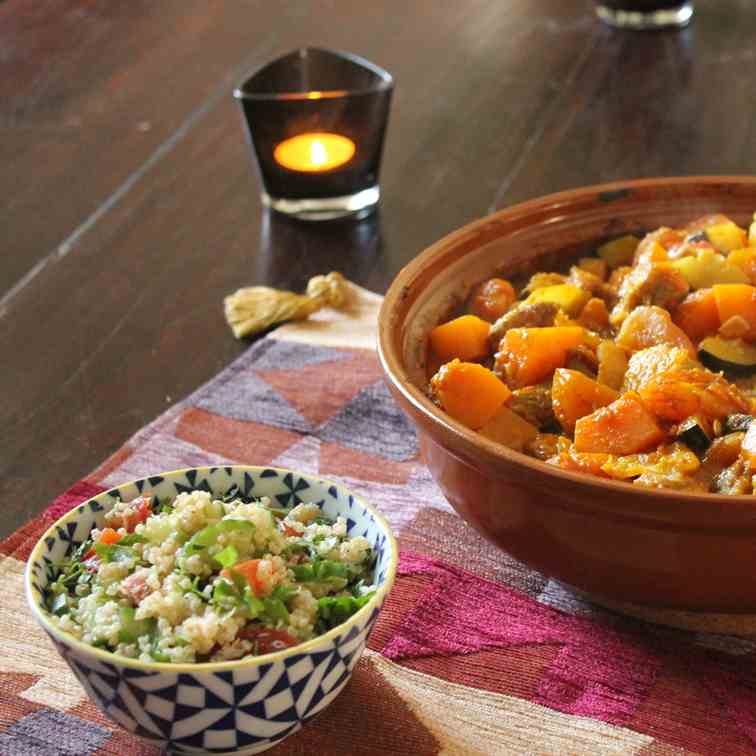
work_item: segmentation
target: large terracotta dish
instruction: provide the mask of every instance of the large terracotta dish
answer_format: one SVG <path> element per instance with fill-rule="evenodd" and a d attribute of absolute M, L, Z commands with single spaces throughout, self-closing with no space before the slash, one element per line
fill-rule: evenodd
<path fill-rule="evenodd" d="M 508 208 L 469 225 L 432 245 L 401 271 L 385 296 L 379 319 L 379 354 L 392 393 L 417 427 L 423 457 L 451 505 L 484 536 L 528 565 L 600 598 L 649 606 L 715 612 L 756 612 L 756 498 L 651 490 L 560 470 L 480 437 L 439 410 L 425 397 L 425 345 L 428 332 L 473 285 L 496 272 L 547 270 L 595 247 L 597 243 L 627 232 L 679 225 L 706 213 L 723 212 L 745 226 L 756 209 L 756 177 L 695 177 L 629 181 L 564 192 Z"/>

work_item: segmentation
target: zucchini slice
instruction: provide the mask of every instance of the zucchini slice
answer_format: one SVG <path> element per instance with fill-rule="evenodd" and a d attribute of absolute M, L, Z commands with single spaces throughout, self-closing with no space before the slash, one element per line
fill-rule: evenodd
<path fill-rule="evenodd" d="M 691 416 L 681 423 L 678 428 L 677 439 L 687 445 L 689 449 L 698 455 L 702 455 L 708 448 L 711 444 L 713 434 L 706 421 L 696 416 Z"/>
<path fill-rule="evenodd" d="M 719 336 L 713 336 L 704 339 L 699 345 L 699 357 L 706 366 L 714 370 L 723 370 L 727 372 L 745 375 L 753 373 L 756 369 L 756 345 L 748 343 L 740 339 L 725 339 Z"/>

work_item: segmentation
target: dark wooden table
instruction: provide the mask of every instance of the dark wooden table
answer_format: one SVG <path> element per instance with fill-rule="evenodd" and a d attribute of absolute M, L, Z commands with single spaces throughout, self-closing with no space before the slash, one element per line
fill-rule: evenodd
<path fill-rule="evenodd" d="M 313 274 L 335 269 L 377 292 L 384 290 L 400 267 L 431 242 L 462 224 L 503 206 L 553 191 L 597 182 L 641 176 L 756 172 L 756 19 L 751 0 L 698 0 L 694 24 L 682 32 L 648 33 L 617 32 L 595 20 L 590 0 L 488 0 L 357 3 L 352 0 L 176 0 L 115 2 L 84 0 L 3 0 L 0 4 L 0 222 L 0 537 L 8 534 L 120 446 L 133 432 L 217 373 L 249 345 L 234 340 L 223 319 L 222 298 L 240 286 L 259 283 L 298 288 Z M 232 90 L 246 71 L 304 44 L 358 52 L 394 73 L 396 86 L 383 164 L 381 212 L 364 222 L 303 225 L 263 213 Z"/>

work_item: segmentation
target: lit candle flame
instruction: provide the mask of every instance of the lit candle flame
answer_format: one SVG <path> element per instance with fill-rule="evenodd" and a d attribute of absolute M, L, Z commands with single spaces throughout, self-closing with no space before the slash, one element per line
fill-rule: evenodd
<path fill-rule="evenodd" d="M 319 139 L 315 139 L 311 144 L 310 155 L 313 166 L 321 166 L 327 162 L 328 157 L 326 149 L 323 143 Z"/>
<path fill-rule="evenodd" d="M 350 139 L 342 135 L 326 132 L 313 132 L 296 136 L 285 140 L 277 145 L 274 151 L 274 158 L 278 164 L 289 170 L 303 172 L 322 172 L 331 170 L 347 163 L 352 159 L 356 151 L 356 144 Z"/>

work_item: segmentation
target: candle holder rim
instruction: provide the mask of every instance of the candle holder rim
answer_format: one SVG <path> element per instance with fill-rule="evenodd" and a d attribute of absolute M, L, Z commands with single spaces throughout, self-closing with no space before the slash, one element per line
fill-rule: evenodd
<path fill-rule="evenodd" d="M 257 67 L 245 76 L 243 80 L 233 91 L 234 98 L 238 100 L 269 101 L 298 100 L 314 100 L 353 97 L 376 93 L 393 89 L 394 83 L 393 76 L 383 68 L 356 54 L 324 48 L 307 46 L 293 50 Z M 341 58 L 370 71 L 379 78 L 374 85 L 353 89 L 296 91 L 267 93 L 257 93 L 245 91 L 245 87 L 266 68 L 284 59 L 294 55 L 306 55 L 313 52 L 323 53 Z M 318 92 L 318 97 L 314 98 L 310 96 L 314 91 Z"/>

